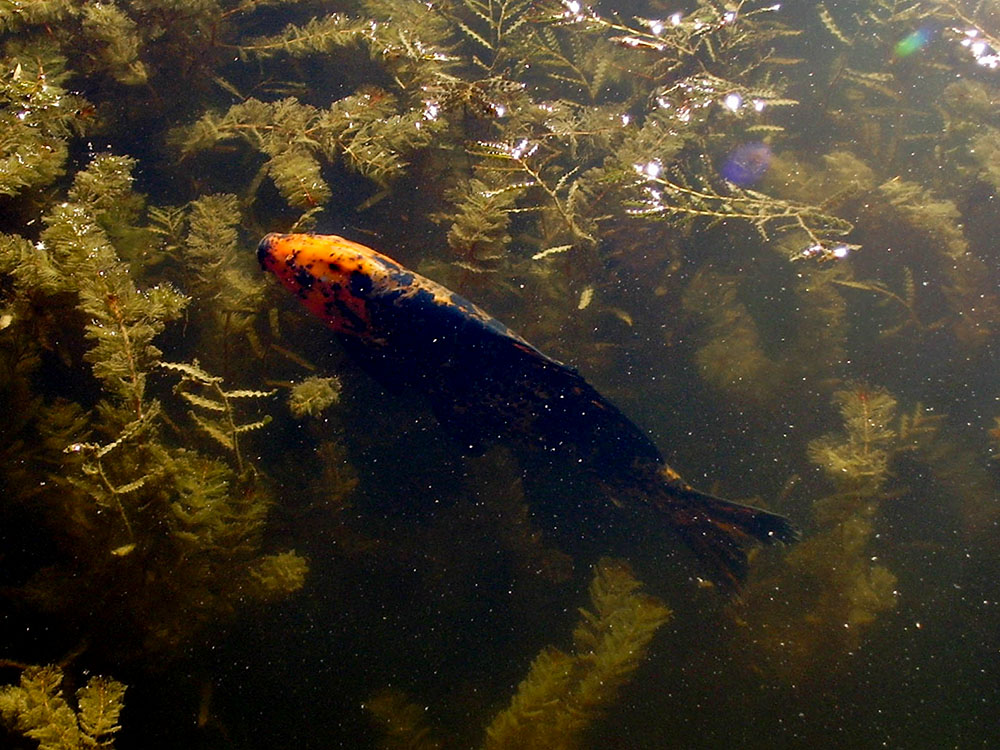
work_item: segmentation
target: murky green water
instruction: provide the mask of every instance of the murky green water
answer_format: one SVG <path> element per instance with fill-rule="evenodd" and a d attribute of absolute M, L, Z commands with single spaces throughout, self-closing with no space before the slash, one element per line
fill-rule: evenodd
<path fill-rule="evenodd" d="M 1000 739 L 999 462 L 997 187 L 1000 183 L 1000 9 L 995 2 L 607 3 L 491 1 L 333 3 L 26 0 L 0 4 L 0 598 L 0 747 L 406 747 L 411 748 L 993 747 Z M 253 250 L 266 231 L 335 233 L 377 249 L 479 304 L 545 353 L 572 366 L 651 437 L 674 469 L 697 488 L 786 515 L 803 533 L 797 545 L 759 550 L 740 597 L 727 597 L 659 515 L 633 498 L 608 496 L 599 480 L 619 466 L 582 467 L 507 442 L 469 457 L 418 392 L 378 381 L 257 264 Z"/>

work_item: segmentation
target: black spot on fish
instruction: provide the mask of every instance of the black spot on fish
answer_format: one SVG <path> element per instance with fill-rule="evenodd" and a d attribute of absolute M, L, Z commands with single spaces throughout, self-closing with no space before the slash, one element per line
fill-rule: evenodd
<path fill-rule="evenodd" d="M 296 284 L 301 288 L 305 290 L 310 290 L 313 286 L 316 280 L 315 276 L 308 270 L 310 269 L 300 267 L 295 272 L 294 276 Z"/>
<path fill-rule="evenodd" d="M 426 289 L 418 288 L 416 294 L 412 295 L 412 299 L 415 304 L 415 306 L 422 307 L 429 312 L 433 310 L 436 305 L 434 304 L 435 300 L 434 294 Z"/>
<path fill-rule="evenodd" d="M 357 315 L 340 299 L 334 299 L 332 302 L 336 307 L 340 314 L 344 318 L 349 322 L 351 328 L 358 331 L 363 331 L 367 328 L 365 321 Z"/>
<path fill-rule="evenodd" d="M 352 295 L 364 297 L 370 293 L 373 287 L 371 278 L 367 275 L 359 271 L 355 271 L 350 274 L 349 289 Z"/>

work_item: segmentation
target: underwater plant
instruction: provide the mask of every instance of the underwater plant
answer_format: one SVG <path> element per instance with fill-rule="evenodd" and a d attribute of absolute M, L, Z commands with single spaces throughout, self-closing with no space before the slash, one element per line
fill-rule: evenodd
<path fill-rule="evenodd" d="M 206 336 L 216 339 L 214 345 L 209 347 L 212 356 L 204 361 L 227 376 L 232 374 L 233 363 L 246 355 L 260 356 L 261 346 L 255 325 L 265 303 L 265 286 L 252 270 L 250 260 L 243 251 L 239 229 L 244 214 L 235 196 L 231 194 L 213 194 L 202 196 L 181 207 L 149 206 L 147 230 L 157 244 L 163 263 L 170 256 L 183 262 L 185 285 L 198 302 L 189 313 L 195 315 Z"/>
<path fill-rule="evenodd" d="M 983 454 L 989 431 L 998 313 L 995 192 L 1000 182 L 1000 116 L 996 108 L 1000 43 L 994 3 L 977 0 L 866 0 L 783 5 L 767 0 L 701 0 L 635 9 L 567 0 L 368 0 L 326 4 L 279 0 L 0 0 L 0 548 L 5 663 L 60 663 L 66 671 L 63 718 L 82 704 L 70 678 L 88 671 L 126 675 L 138 695 L 178 689 L 159 675 L 221 643 L 220 631 L 246 626 L 318 576 L 335 589 L 344 638 L 382 626 L 376 608 L 397 611 L 415 640 L 427 636 L 419 608 L 432 598 L 442 619 L 466 624 L 471 591 L 491 564 L 511 574 L 508 614 L 553 601 L 572 573 L 576 546 L 552 544 L 553 524 L 530 510 L 535 478 L 496 456 L 465 462 L 449 454 L 439 473 L 394 452 L 447 450 L 392 394 L 371 391 L 269 287 L 249 250 L 265 231 L 329 230 L 372 243 L 494 312 L 548 353 L 588 374 L 682 462 L 709 451 L 770 502 L 788 476 L 785 510 L 814 522 L 814 533 L 779 562 L 761 555 L 759 578 L 733 612 L 745 625 L 734 641 L 749 669 L 799 683 L 817 666 L 837 669 L 912 600 L 912 562 L 931 546 L 928 515 L 963 543 L 934 542 L 933 555 L 977 576 L 976 550 L 995 548 L 995 472 Z M 528 737 L 535 708 L 567 732 L 549 742 L 586 745 L 586 733 L 555 709 L 573 705 L 583 726 L 602 713 L 582 703 L 599 646 L 543 653 L 495 736 Z M 398 693 L 378 712 L 399 723 L 396 745 L 443 746 Z M 393 575 L 417 571 L 419 604 L 368 577 L 380 564 Z M 351 660 L 407 664 L 387 639 Z M 958 591 L 936 573 L 921 581 L 920 597 L 938 607 L 942 590 Z M 948 431 L 922 402 L 961 416 Z M 134 701 L 140 732 L 162 718 Z M 28 677 L 57 694 L 55 673 L 24 671 Z M 32 740 L 7 713 L 9 736 L 30 747 Z M 460 667 L 428 679 L 472 682 Z M 912 517 L 894 497 L 925 498 Z M 302 745 L 340 742 L 318 731 Z M 534 643 L 558 642 L 539 623 Z M 369 686 L 344 688 L 356 705 Z M 996 599 L 984 574 L 980 602 Z M 876 378 L 886 389 L 850 382 Z M 499 613 L 487 627 L 508 628 Z"/>
<path fill-rule="evenodd" d="M 811 441 L 808 446 L 809 461 L 821 468 L 840 488 L 859 497 L 871 497 L 877 495 L 888 474 L 889 451 L 894 447 L 898 434 L 892 425 L 896 417 L 897 400 L 884 388 L 872 388 L 862 384 L 854 387 L 837 391 L 833 400 L 843 422 L 842 434 L 831 434 Z"/>
<path fill-rule="evenodd" d="M 0 688 L 0 720 L 19 733 L 37 742 L 39 750 L 109 750 L 114 747 L 116 733 L 120 730 L 119 717 L 123 704 L 126 686 L 116 680 L 98 676 L 92 677 L 67 700 L 61 687 L 65 676 L 59 666 L 28 666 L 22 671 L 19 684 Z"/>
<path fill-rule="evenodd" d="M 803 680 L 816 669 L 817 660 L 822 660 L 827 674 L 838 667 L 843 657 L 859 646 L 880 615 L 895 608 L 898 599 L 897 577 L 882 561 L 875 547 L 880 506 L 891 497 L 886 489 L 892 461 L 913 450 L 931 446 L 941 418 L 928 415 L 919 404 L 911 414 L 898 414 L 896 398 L 884 388 L 856 384 L 835 392 L 833 400 L 842 421 L 842 429 L 809 442 L 808 457 L 836 487 L 833 493 L 813 500 L 813 512 L 819 529 L 790 551 L 781 564 L 768 566 L 750 586 L 745 606 L 739 608 L 738 620 L 744 627 L 741 638 L 753 642 L 775 674 L 792 683 Z"/>
<path fill-rule="evenodd" d="M 776 396 L 784 379 L 780 364 L 772 360 L 764 353 L 760 334 L 752 317 L 746 307 L 738 298 L 739 279 L 725 277 L 707 270 L 696 275 L 684 291 L 683 304 L 685 309 L 707 321 L 701 333 L 705 340 L 695 356 L 701 376 L 714 387 L 739 400 L 765 403 Z"/>
<path fill-rule="evenodd" d="M 25 189 L 48 185 L 63 173 L 67 152 L 67 141 L 77 125 L 78 113 L 87 103 L 81 98 L 72 96 L 59 83 L 65 79 L 65 60 L 55 56 L 30 60 L 26 55 L 24 60 L 7 57 L 2 61 L 13 70 L 0 81 L 0 150 L 0 195 L 13 196 Z"/>
<path fill-rule="evenodd" d="M 536 746 L 559 748 L 579 747 L 583 730 L 612 705 L 617 693 L 641 663 L 656 631 L 671 618 L 671 611 L 656 599 L 638 592 L 641 585 L 624 563 L 603 558 L 595 567 L 589 590 L 593 610 L 580 609 L 581 619 L 573 632 L 574 650 L 569 654 L 554 648 L 543 650 L 535 659 L 507 709 L 496 716 L 486 731 L 485 748 L 510 748 Z"/>
<path fill-rule="evenodd" d="M 642 662 L 656 631 L 670 619 L 672 612 L 658 600 L 639 591 L 641 586 L 625 563 L 607 558 L 596 563 L 589 589 L 592 609 L 580 608 L 580 620 L 573 632 L 574 649 L 570 654 L 554 647 L 546 648 L 536 656 L 508 707 L 495 716 L 486 728 L 483 747 L 487 749 L 541 747 L 563 750 L 582 747 L 585 731 L 613 706 L 616 696 Z M 385 732 L 384 747 L 434 748 L 443 746 L 425 720 L 423 710 L 414 706 L 398 691 L 386 690 L 366 702 L 365 706 Z"/>
<path fill-rule="evenodd" d="M 239 423 L 235 415 L 235 399 L 263 399 L 274 395 L 276 391 L 262 391 L 243 389 L 227 390 L 222 387 L 223 378 L 210 375 L 194 360 L 191 364 L 164 362 L 157 363 L 160 367 L 180 374 L 181 380 L 173 391 L 195 408 L 189 411 L 189 415 L 200 429 L 224 448 L 233 453 L 238 473 L 243 474 L 245 467 L 239 444 L 240 435 L 265 427 L 270 421 L 269 417 L 251 422 Z"/>
<path fill-rule="evenodd" d="M 12 600 L 66 620 L 69 636 L 84 640 L 96 649 L 169 654 L 247 598 L 272 599 L 301 588 L 306 562 L 293 553 L 261 554 L 260 546 L 271 492 L 248 468 L 239 448 L 243 433 L 266 425 L 267 418 L 241 422 L 232 399 L 260 399 L 270 392 L 226 388 L 196 364 L 163 364 L 154 341 L 190 302 L 169 282 L 140 287 L 141 265 L 121 258 L 136 236 L 142 201 L 131 189 L 134 160 L 105 154 L 76 174 L 65 200 L 44 215 L 45 226 L 35 244 L 19 235 L 0 236 L 0 272 L 6 274 L 11 321 L 5 330 L 3 354 L 9 394 L 30 389 L 25 379 L 37 376 L 46 348 L 62 349 L 57 371 L 64 378 L 87 378 L 80 365 L 90 363 L 91 380 L 74 401 L 63 395 L 8 403 L 20 438 L 4 446 L 8 460 L 26 462 L 37 470 L 5 478 L 5 503 L 30 517 L 58 541 L 62 554 L 36 569 L 24 585 L 5 593 Z M 197 450 L 185 433 L 166 434 L 177 426 L 150 384 L 160 366 L 182 373 L 178 396 L 191 406 L 194 423 L 229 452 L 225 461 L 211 458 Z"/>
<path fill-rule="evenodd" d="M 426 710 L 412 703 L 403 692 L 387 688 L 365 701 L 364 707 L 378 724 L 382 734 L 379 746 L 385 750 L 439 750 L 446 746 L 436 735 L 434 729 L 427 724 Z"/>
<path fill-rule="evenodd" d="M 302 418 L 306 416 L 317 417 L 325 410 L 339 401 L 341 390 L 340 380 L 335 377 L 325 377 L 311 376 L 291 388 L 288 401 L 290 412 L 297 418 Z"/>

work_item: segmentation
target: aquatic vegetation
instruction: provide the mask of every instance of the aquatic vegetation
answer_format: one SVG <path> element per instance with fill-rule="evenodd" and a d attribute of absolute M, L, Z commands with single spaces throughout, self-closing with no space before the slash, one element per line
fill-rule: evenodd
<path fill-rule="evenodd" d="M 51 38 L 64 51 L 78 54 L 81 48 L 88 50 L 72 62 L 92 73 L 98 72 L 110 75 L 118 82 L 127 85 L 137 85 L 147 82 L 147 72 L 138 52 L 147 39 L 140 39 L 137 22 L 114 3 L 85 3 L 72 0 L 62 0 L 53 2 L 33 3 L 7 2 L 0 10 L 0 25 L 22 33 L 34 31 L 48 24 L 56 24 L 62 33 Z"/>
<path fill-rule="evenodd" d="M 202 325 L 216 337 L 215 356 L 208 361 L 228 374 L 234 358 L 240 353 L 239 343 L 244 342 L 257 354 L 260 348 L 255 325 L 265 301 L 265 286 L 252 270 L 251 264 L 240 244 L 239 228 L 244 214 L 235 196 L 230 194 L 214 194 L 200 197 L 181 207 L 150 207 L 148 213 L 149 222 L 146 229 L 158 242 L 161 255 L 155 259 L 164 263 L 168 257 L 178 257 L 185 263 L 187 289 L 197 301 L 190 312 L 203 318 Z"/>
<path fill-rule="evenodd" d="M 196 364 L 163 364 L 183 376 L 177 392 L 190 406 L 193 422 L 228 451 L 232 465 L 200 455 L 187 440 L 177 441 L 163 432 L 174 425 L 160 399 L 151 395 L 151 383 L 163 353 L 153 342 L 183 311 L 190 299 L 169 282 L 139 286 L 141 264 L 121 258 L 136 235 L 142 199 L 132 192 L 132 159 L 104 154 L 77 173 L 64 202 L 51 206 L 36 243 L 16 234 L 0 237 L 0 268 L 8 280 L 6 302 L 12 319 L 5 331 L 3 355 L 10 393 L 31 391 L 27 381 L 40 370 L 46 349 L 60 349 L 60 376 L 81 380 L 80 360 L 90 363 L 91 383 L 74 401 L 62 396 L 8 402 L 19 439 L 5 446 L 7 457 L 38 468 L 6 479 L 7 503 L 37 517 L 38 528 L 57 537 L 66 556 L 46 563 L 9 596 L 74 622 L 93 648 L 170 653 L 247 597 L 274 598 L 301 588 L 306 564 L 293 554 L 261 555 L 261 537 L 271 494 L 248 471 L 239 446 L 244 433 L 266 425 L 267 418 L 241 423 L 232 399 L 262 398 L 269 393 L 251 389 L 228 389 Z"/>
<path fill-rule="evenodd" d="M 141 43 L 136 22 L 113 3 L 89 3 L 82 6 L 81 24 L 82 32 L 91 39 L 94 60 L 119 82 L 126 85 L 138 85 L 146 82 L 148 75 L 145 67 L 138 55 Z"/>
<path fill-rule="evenodd" d="M 317 458 L 323 468 L 321 474 L 315 482 L 314 493 L 323 498 L 325 502 L 334 507 L 341 509 L 347 506 L 351 493 L 357 488 L 359 481 L 357 474 L 348 459 L 343 443 L 331 440 L 321 442 L 316 451 Z"/>
<path fill-rule="evenodd" d="M 752 317 L 744 304 L 738 298 L 738 279 L 711 272 L 698 273 L 687 288 L 683 300 L 685 309 L 706 319 L 707 323 L 701 332 L 705 339 L 695 355 L 701 376 L 710 384 L 721 391 L 741 400 L 765 402 L 774 397 L 782 379 L 780 365 L 767 357 L 763 350 L 760 334 Z"/>
<path fill-rule="evenodd" d="M 474 178 L 466 185 L 461 185 L 448 196 L 455 207 L 454 213 L 441 215 L 439 219 L 451 223 L 447 236 L 448 245 L 454 252 L 457 259 L 455 263 L 463 270 L 474 272 L 495 270 L 504 257 L 504 251 L 511 238 L 509 232 L 511 216 L 516 210 L 515 205 L 517 196 L 522 190 L 522 186 L 509 186 L 498 183 L 499 187 L 493 187 L 482 179 Z M 484 178 L 491 179 L 489 175 L 483 174 Z"/>
<path fill-rule="evenodd" d="M 387 92 L 373 90 L 360 92 L 335 102 L 324 111 L 290 98 L 271 103 L 252 99 L 232 107 L 223 116 L 205 115 L 192 127 L 176 135 L 185 157 L 235 138 L 244 140 L 268 157 L 261 171 L 271 177 L 278 190 L 290 206 L 301 209 L 321 208 L 333 195 L 321 174 L 321 161 L 339 160 L 377 183 L 385 184 L 403 171 L 407 153 L 428 142 L 434 127 L 418 112 L 398 114 L 394 97 Z"/>
<path fill-rule="evenodd" d="M 220 116 L 211 112 L 173 136 L 187 157 L 240 138 L 267 157 L 259 176 L 268 173 L 289 205 L 306 210 L 320 208 L 331 196 L 321 165 L 338 162 L 385 187 L 407 170 L 408 164 L 419 151 L 462 152 L 471 160 L 473 179 L 454 182 L 449 189 L 453 227 L 449 239 L 464 263 L 476 254 L 479 237 L 503 241 L 507 213 L 528 214 L 541 235 L 539 250 L 569 244 L 587 247 L 595 244 L 595 221 L 608 219 L 587 197 L 610 190 L 642 205 L 630 213 L 637 217 L 750 220 L 763 231 L 803 230 L 812 244 L 843 234 L 850 225 L 817 209 L 722 185 L 703 183 L 697 163 L 675 158 L 685 144 L 706 146 L 708 115 L 720 101 L 753 132 L 766 111 L 794 105 L 763 72 L 759 42 L 797 34 L 768 19 L 767 7 L 729 16 L 717 3 L 703 2 L 698 10 L 672 24 L 637 29 L 588 11 L 534 12 L 530 3 L 460 3 L 438 9 L 410 3 L 386 16 L 378 2 L 364 4 L 376 22 L 334 13 L 237 46 L 241 54 L 251 58 L 336 56 L 360 43 L 392 79 L 390 88 L 379 75 L 324 110 L 289 97 L 270 103 L 249 97 Z M 645 65 L 650 54 L 657 58 L 649 87 L 641 91 L 629 71 Z M 716 70 L 687 76 L 659 89 L 662 81 L 696 60 Z M 653 95 L 655 104 L 634 124 L 626 113 L 640 98 Z M 473 207 L 498 195 L 505 200 L 473 225 Z M 635 169 L 647 164 L 675 165 L 674 177 Z M 451 178 L 455 160 L 439 160 L 433 167 Z M 553 99 L 544 82 L 572 85 Z M 666 137 L 669 148 L 654 146 Z"/>
<path fill-rule="evenodd" d="M 545 747 L 570 748 L 579 746 L 582 733 L 589 724 L 610 708 L 619 689 L 625 684 L 642 661 L 655 633 L 671 616 L 671 611 L 656 599 L 639 593 L 640 584 L 623 563 L 606 559 L 597 564 L 589 590 L 593 610 L 580 609 L 581 619 L 573 632 L 574 651 L 568 654 L 556 648 L 544 649 L 535 659 L 507 709 L 496 716 L 486 731 L 485 748 Z"/>
<path fill-rule="evenodd" d="M 102 224 L 128 221 L 132 160 L 108 155 L 96 158 L 88 169 L 77 174 L 68 201 L 57 206 L 43 218 L 46 225 L 36 245 L 17 235 L 4 235 L 0 241 L 0 267 L 14 278 L 14 324 L 30 330 L 37 325 L 32 312 L 32 299 L 47 298 L 66 316 L 73 318 L 73 307 L 89 322 L 79 324 L 90 346 L 84 358 L 91 362 L 93 374 L 103 385 L 107 398 L 99 405 L 105 432 L 111 434 L 107 443 L 80 439 L 67 447 L 69 454 L 77 456 L 77 471 L 61 478 L 89 496 L 95 504 L 117 510 L 129 536 L 133 533 L 121 499 L 145 485 L 150 476 L 136 470 L 148 464 L 141 455 L 148 447 L 141 442 L 159 411 L 159 403 L 146 396 L 146 376 L 161 353 L 151 342 L 170 320 L 178 318 L 188 299 L 168 283 L 140 291 L 130 278 L 128 266 L 120 260 Z M 25 349 L 10 351 L 12 358 L 25 357 Z M 43 337 L 59 335 L 56 329 L 41 333 Z M 73 306 L 61 300 L 72 294 Z"/>
<path fill-rule="evenodd" d="M 434 730 L 428 724 L 425 709 L 410 702 L 404 692 L 387 688 L 364 702 L 364 708 L 379 725 L 382 735 L 379 746 L 385 750 L 439 750 L 445 746 L 441 740 L 435 736 Z"/>
<path fill-rule="evenodd" d="M 919 451 L 930 466 L 936 466 L 935 436 L 941 420 L 917 405 L 911 414 L 898 414 L 896 399 L 887 389 L 856 384 L 836 392 L 833 399 L 843 424 L 842 430 L 811 441 L 808 446 L 809 459 L 835 484 L 835 493 L 813 500 L 813 512 L 819 528 L 753 584 L 744 611 L 738 615 L 745 628 L 744 636 L 760 647 L 774 673 L 792 682 L 805 679 L 822 659 L 826 675 L 834 671 L 844 655 L 857 648 L 881 614 L 896 608 L 898 576 L 882 563 L 874 547 L 880 506 L 891 498 L 885 487 L 889 479 L 891 462 L 911 451 Z"/>
<path fill-rule="evenodd" d="M 19 685 L 0 688 L 0 719 L 10 728 L 37 742 L 40 750 L 86 750 L 90 748 L 110 749 L 114 747 L 116 733 L 120 730 L 119 716 L 122 709 L 126 686 L 116 680 L 98 676 L 91 677 L 71 698 L 72 704 L 63 694 L 62 686 L 64 675 L 59 666 L 28 666 L 22 671 Z"/>
<path fill-rule="evenodd" d="M 24 189 L 48 185 L 63 173 L 67 152 L 67 139 L 73 132 L 80 109 L 87 105 L 83 99 L 71 96 L 59 83 L 65 78 L 65 60 L 54 56 L 30 61 L 26 55 L 24 60 L 7 57 L 3 58 L 4 67 L 12 68 L 12 72 L 0 81 L 0 124 L 2 128 L 0 167 L 0 195 L 16 195 Z"/>
<path fill-rule="evenodd" d="M 1000 185 L 999 34 L 994 4 L 972 0 L 859 0 L 853 4 L 694 0 L 662 14 L 653 2 L 636 18 L 610 4 L 544 0 L 367 0 L 323 5 L 282 0 L 0 0 L 0 546 L 5 659 L 62 663 L 67 676 L 125 666 L 146 695 L 161 683 L 144 675 L 212 646 L 235 620 L 302 589 L 311 566 L 343 584 L 344 633 L 380 627 L 375 609 L 398 611 L 418 640 L 427 614 L 390 585 L 367 588 L 372 568 L 413 571 L 444 622 L 466 624 L 477 571 L 501 559 L 516 607 L 552 601 L 572 575 L 576 546 L 553 547 L 551 519 L 532 514 L 533 477 L 502 456 L 393 464 L 385 455 L 427 429 L 390 394 L 372 394 L 267 284 L 249 250 L 265 231 L 333 231 L 378 246 L 481 304 L 541 348 L 599 383 L 681 464 L 712 451 L 723 485 L 744 487 L 815 528 L 780 562 L 761 554 L 734 642 L 749 669 L 800 684 L 813 673 L 844 675 L 845 658 L 904 612 L 943 617 L 965 576 L 981 575 L 982 550 L 996 549 L 996 474 L 983 446 L 1000 453 L 991 388 L 1000 306 L 996 285 L 996 188 Z M 588 680 L 587 648 L 545 651 L 500 728 L 522 738 L 534 730 L 523 716 L 575 706 L 584 725 L 601 712 L 579 706 Z M 399 726 L 396 745 L 444 746 L 398 692 L 368 706 Z M 65 688 L 59 718 L 83 737 L 81 689 Z M 25 670 L 21 689 L 57 696 L 57 673 Z M 430 678 L 483 691 L 456 667 Z M 5 709 L 9 735 L 31 745 L 30 729 Z M 426 515 L 385 520 L 396 502 Z M 497 612 L 480 627 L 506 632 L 510 622 Z M 534 643 L 556 642 L 539 624 Z M 997 600 L 988 580 L 978 601 Z M 30 634 L 53 633 L 40 647 Z"/>
<path fill-rule="evenodd" d="M 289 205 L 303 210 L 320 209 L 333 195 L 321 172 L 321 164 L 336 161 L 384 186 L 405 172 L 408 154 L 428 144 L 441 124 L 426 116 L 422 104 L 415 108 L 412 101 L 398 101 L 399 94 L 412 97 L 411 91 L 438 79 L 438 68 L 450 58 L 427 47 L 414 36 L 416 31 L 433 29 L 434 23 L 412 25 L 395 13 L 393 20 L 374 24 L 365 19 L 332 14 L 299 27 L 291 23 L 280 35 L 252 40 L 238 47 L 241 54 L 252 57 L 327 55 L 362 44 L 384 62 L 401 92 L 368 86 L 331 103 L 327 110 L 305 104 L 291 96 L 271 103 L 252 98 L 233 106 L 224 114 L 206 113 L 194 124 L 175 133 L 172 139 L 186 157 L 233 139 L 241 139 L 268 158 L 251 186 L 255 191 L 264 175 L 268 175 Z"/>
<path fill-rule="evenodd" d="M 846 489 L 860 494 L 871 495 L 878 491 L 885 480 L 888 470 L 889 452 L 897 438 L 897 433 L 891 426 L 896 416 L 896 400 L 885 388 L 869 388 L 863 384 L 853 388 L 837 391 L 833 397 L 844 424 L 843 434 L 826 436 L 809 442 L 808 451 L 810 461 L 820 467 L 835 482 Z"/>
<path fill-rule="evenodd" d="M 574 650 L 569 653 L 550 646 L 538 654 L 507 708 L 495 716 L 486 729 L 483 747 L 488 749 L 538 747 L 563 749 L 581 747 L 585 730 L 613 707 L 616 696 L 645 658 L 649 645 L 658 629 L 671 619 L 671 611 L 658 600 L 639 591 L 641 585 L 623 562 L 603 558 L 595 567 L 590 587 L 591 609 L 580 609 L 580 620 L 573 632 Z M 396 691 L 385 691 L 366 703 L 366 708 L 377 718 L 387 735 L 384 747 L 441 747 L 422 716 L 423 712 Z"/>
<path fill-rule="evenodd" d="M 91 321 L 83 328 L 92 345 L 87 356 L 97 377 L 134 420 L 142 418 L 145 399 L 145 374 L 161 353 L 151 342 L 169 321 L 177 318 L 189 300 L 169 284 L 158 284 L 140 292 L 130 278 L 128 266 L 120 260 L 104 225 L 121 225 L 133 218 L 134 203 L 130 198 L 132 159 L 105 155 L 96 157 L 87 169 L 78 173 L 68 195 L 69 201 L 56 206 L 42 219 L 46 225 L 36 245 L 17 235 L 4 235 L 0 252 L 0 267 L 14 278 L 22 299 L 31 294 L 52 297 L 69 292 L 77 292 L 76 308 Z"/>
<path fill-rule="evenodd" d="M 936 198 L 918 184 L 892 180 L 880 186 L 879 190 L 887 196 L 892 207 L 900 214 L 901 218 L 927 237 L 939 250 L 941 257 L 942 288 L 949 305 L 957 313 L 953 326 L 954 335 L 966 345 L 983 346 L 992 334 L 1000 307 L 1000 299 L 992 285 L 988 266 L 983 260 L 969 252 L 969 245 L 962 229 L 958 207 L 953 201 Z"/>
<path fill-rule="evenodd" d="M 809 460 L 821 469 L 837 488 L 837 494 L 815 500 L 814 509 L 818 520 L 825 524 L 850 524 L 873 516 L 882 498 L 883 487 L 889 476 L 889 464 L 892 457 L 906 449 L 900 435 L 904 431 L 909 441 L 934 430 L 921 418 L 919 406 L 913 415 L 897 415 L 897 401 L 885 388 L 873 388 L 863 384 L 858 384 L 834 393 L 834 401 L 843 422 L 842 433 L 827 435 L 810 441 L 807 447 Z M 856 532 L 865 527 L 856 525 L 851 528 Z M 851 547 L 845 544 L 845 552 Z"/>
<path fill-rule="evenodd" d="M 266 426 L 270 420 L 268 416 L 252 422 L 239 423 L 235 415 L 235 400 L 267 398 L 274 395 L 276 391 L 262 391 L 243 389 L 227 390 L 222 387 L 223 378 L 209 374 L 195 361 L 190 364 L 165 362 L 157 363 L 160 367 L 180 374 L 181 380 L 173 391 L 195 408 L 188 412 L 196 425 L 213 440 L 233 454 L 238 472 L 244 472 L 244 463 L 240 449 L 240 435 Z"/>
<path fill-rule="evenodd" d="M 898 606 L 897 575 L 880 563 L 874 561 L 871 546 L 875 533 L 872 519 L 862 512 L 808 538 L 787 556 L 784 569 L 760 580 L 761 589 L 748 596 L 746 609 L 738 613 L 738 621 L 743 627 L 733 646 L 741 649 L 752 643 L 757 660 L 756 668 L 789 684 L 802 684 L 823 674 L 827 679 L 845 667 L 847 657 L 865 641 L 866 633 L 880 617 Z"/>
<path fill-rule="evenodd" d="M 289 394 L 288 402 L 291 413 L 297 418 L 302 418 L 308 416 L 317 417 L 328 408 L 339 401 L 341 389 L 340 381 L 334 377 L 324 377 L 312 376 L 293 386 Z"/>

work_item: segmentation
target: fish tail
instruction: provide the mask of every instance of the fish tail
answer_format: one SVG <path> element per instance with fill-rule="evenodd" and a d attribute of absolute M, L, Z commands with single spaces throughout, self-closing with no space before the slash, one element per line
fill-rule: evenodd
<path fill-rule="evenodd" d="M 798 540 L 799 533 L 787 518 L 766 510 L 725 500 L 668 480 L 665 494 L 658 493 L 660 502 L 656 503 L 669 513 L 674 527 L 686 544 L 708 568 L 708 577 L 721 588 L 731 594 L 738 594 L 748 574 L 748 551 L 759 544 L 792 543 Z"/>

